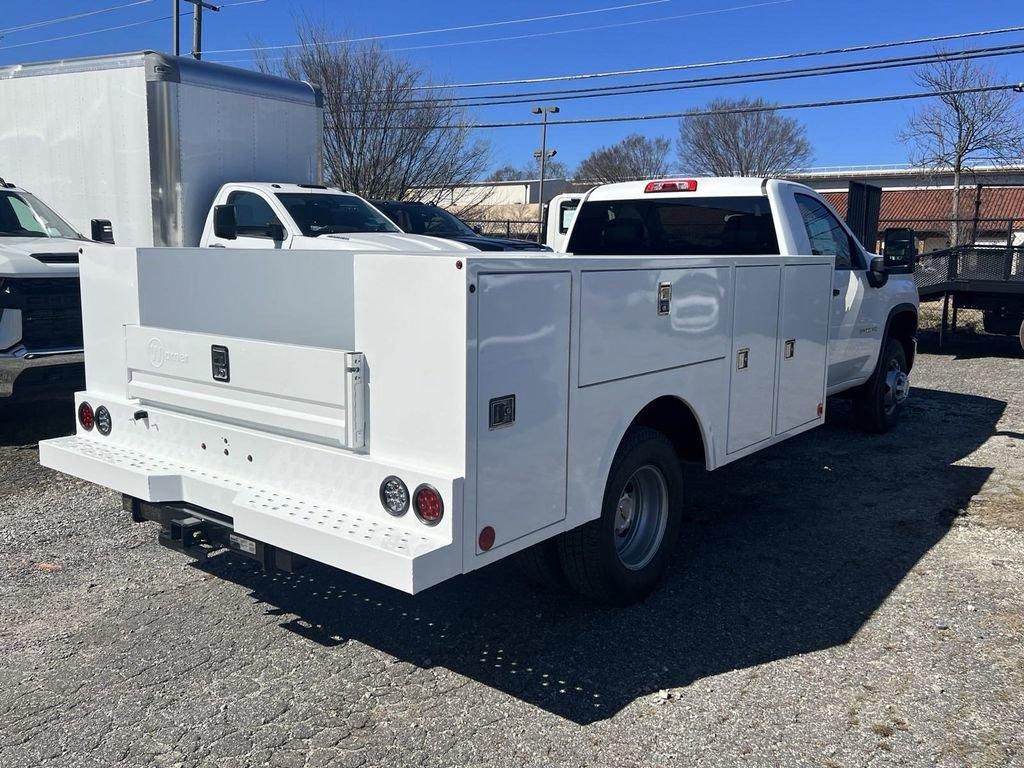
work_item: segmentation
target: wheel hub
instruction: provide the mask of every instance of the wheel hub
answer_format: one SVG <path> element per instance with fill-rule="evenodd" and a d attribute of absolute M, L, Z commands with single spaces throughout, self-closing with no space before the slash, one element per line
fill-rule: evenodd
<path fill-rule="evenodd" d="M 888 412 L 905 402 L 909 395 L 910 386 L 909 383 L 909 377 L 898 366 L 892 368 L 887 372 L 885 384 L 885 407 Z"/>
<path fill-rule="evenodd" d="M 625 484 L 617 502 L 614 523 L 615 545 L 616 553 L 621 563 L 630 570 L 639 570 L 646 566 L 659 551 L 667 525 L 669 506 L 667 481 L 660 469 L 652 465 L 645 465 L 636 470 Z"/>

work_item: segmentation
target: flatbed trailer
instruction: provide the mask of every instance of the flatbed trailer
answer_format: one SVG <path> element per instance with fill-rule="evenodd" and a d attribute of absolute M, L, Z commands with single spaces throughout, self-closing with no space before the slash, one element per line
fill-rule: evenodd
<path fill-rule="evenodd" d="M 915 265 L 914 278 L 921 301 L 942 301 L 943 307 L 940 328 L 940 346 L 944 342 L 947 330 L 955 334 L 959 309 L 982 310 L 985 332 L 1005 335 L 1018 335 L 1024 347 L 1024 248 L 1000 246 L 961 246 L 921 255 Z"/>

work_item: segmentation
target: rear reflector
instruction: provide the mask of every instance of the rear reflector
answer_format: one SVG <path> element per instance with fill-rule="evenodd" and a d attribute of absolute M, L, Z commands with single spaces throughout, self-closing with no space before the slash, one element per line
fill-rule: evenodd
<path fill-rule="evenodd" d="M 662 180 L 649 182 L 644 189 L 645 193 L 669 192 L 691 192 L 697 190 L 697 181 L 693 179 L 686 179 L 682 180 Z"/>

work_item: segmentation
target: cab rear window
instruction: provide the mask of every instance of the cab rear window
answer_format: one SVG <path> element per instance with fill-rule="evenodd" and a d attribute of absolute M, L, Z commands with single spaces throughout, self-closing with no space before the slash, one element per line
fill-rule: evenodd
<path fill-rule="evenodd" d="M 768 199 L 764 197 L 695 197 L 665 199 L 605 201 L 587 201 L 579 210 L 567 251 L 576 255 L 738 255 L 779 254 L 779 245 Z"/>

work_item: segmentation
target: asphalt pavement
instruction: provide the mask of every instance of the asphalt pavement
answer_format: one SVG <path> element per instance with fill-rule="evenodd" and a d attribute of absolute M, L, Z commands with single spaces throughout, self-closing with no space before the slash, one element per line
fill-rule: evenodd
<path fill-rule="evenodd" d="M 0 766 L 581 766 L 1024 766 L 1024 358 L 1013 340 L 966 334 L 940 352 L 925 334 L 904 419 L 889 436 L 857 432 L 842 404 L 830 405 L 829 425 L 713 473 L 688 471 L 688 502 L 696 513 L 663 588 L 644 603 L 624 610 L 597 609 L 566 594 L 535 592 L 504 562 L 411 597 L 317 565 L 295 574 L 269 573 L 230 553 L 198 565 L 156 544 L 156 525 L 130 523 L 116 494 L 39 467 L 36 441 L 72 430 L 71 407 L 50 403 L 0 413 Z"/>

